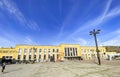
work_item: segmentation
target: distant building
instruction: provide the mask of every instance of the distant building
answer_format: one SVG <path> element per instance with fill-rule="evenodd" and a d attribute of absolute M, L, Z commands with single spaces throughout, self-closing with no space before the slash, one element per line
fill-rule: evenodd
<path fill-rule="evenodd" d="M 33 61 L 40 62 L 53 61 L 57 62 L 55 61 L 68 60 L 91 60 L 97 58 L 96 47 L 92 46 L 81 46 L 78 44 L 62 44 L 58 46 L 47 46 L 31 45 L 16 45 L 16 47 L 15 48 L 11 47 L 13 48 L 0 48 L 0 58 L 5 57 L 7 59 L 12 59 L 20 61 Z M 110 54 L 116 54 L 116 52 L 114 51 L 109 51 L 108 53 L 108 48 L 101 46 L 99 46 L 100 53 L 100 57 L 103 59 L 107 59 L 107 55 Z"/>
<path fill-rule="evenodd" d="M 105 46 L 107 52 L 113 52 L 120 53 L 120 46 Z"/>

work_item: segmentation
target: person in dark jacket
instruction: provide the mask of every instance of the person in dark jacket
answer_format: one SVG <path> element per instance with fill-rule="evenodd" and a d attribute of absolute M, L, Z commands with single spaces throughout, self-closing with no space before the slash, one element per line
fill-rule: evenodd
<path fill-rule="evenodd" d="M 6 63 L 5 57 L 3 57 L 1 62 L 2 64 L 1 63 L 2 68 L 2 72 L 4 72 L 6 64 L 5 61 Z"/>
<path fill-rule="evenodd" d="M 2 65 L 2 72 L 4 72 L 6 64 L 5 61 Z"/>

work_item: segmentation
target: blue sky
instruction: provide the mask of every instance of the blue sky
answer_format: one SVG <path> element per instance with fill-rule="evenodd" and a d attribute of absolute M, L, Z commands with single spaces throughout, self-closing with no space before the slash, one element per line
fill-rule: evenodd
<path fill-rule="evenodd" d="M 0 47 L 5 47 L 14 46 L 17 44 L 24 44 L 45 45 L 58 45 L 63 43 L 70 44 L 79 44 L 83 46 L 84 45 L 94 45 L 94 37 L 89 35 L 89 31 L 93 30 L 94 29 L 101 29 L 101 33 L 97 35 L 98 39 L 98 44 L 101 45 L 120 45 L 120 0 L 0 0 Z"/>

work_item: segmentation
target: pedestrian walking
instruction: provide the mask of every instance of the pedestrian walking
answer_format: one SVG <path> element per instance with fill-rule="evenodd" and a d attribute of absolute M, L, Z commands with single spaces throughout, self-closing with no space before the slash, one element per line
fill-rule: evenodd
<path fill-rule="evenodd" d="M 2 65 L 2 72 L 4 72 L 6 64 L 5 61 Z"/>
<path fill-rule="evenodd" d="M 2 65 L 1 63 L 2 68 L 2 72 L 4 72 L 6 64 L 5 60 L 6 62 L 5 57 L 2 57 L 2 62 L 1 60 Z"/>

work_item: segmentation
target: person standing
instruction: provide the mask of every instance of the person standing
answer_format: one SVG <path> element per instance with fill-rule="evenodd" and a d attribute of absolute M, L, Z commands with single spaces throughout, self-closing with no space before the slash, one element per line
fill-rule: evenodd
<path fill-rule="evenodd" d="M 5 57 L 3 57 L 1 62 L 2 64 L 2 72 L 4 72 L 6 64 L 5 61 Z"/>
<path fill-rule="evenodd" d="M 5 61 L 2 65 L 2 72 L 4 72 L 6 64 Z"/>

